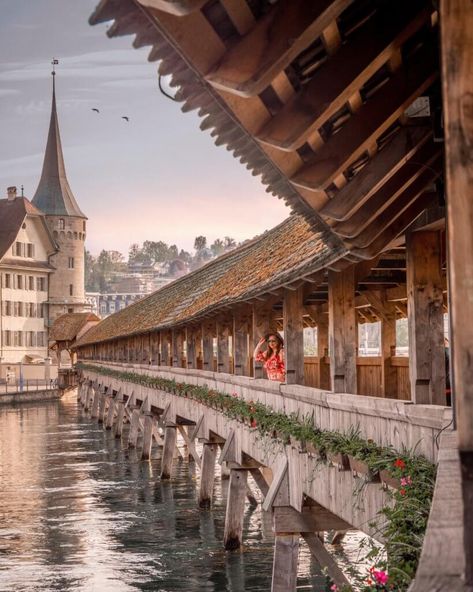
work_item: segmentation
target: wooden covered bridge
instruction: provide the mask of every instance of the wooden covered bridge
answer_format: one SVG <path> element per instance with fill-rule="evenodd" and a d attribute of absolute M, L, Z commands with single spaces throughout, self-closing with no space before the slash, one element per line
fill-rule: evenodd
<path fill-rule="evenodd" d="M 108 36 L 135 34 L 134 47 L 151 45 L 150 61 L 159 61 L 159 76 L 170 75 L 183 111 L 198 110 L 203 128 L 261 178 L 270 193 L 285 200 L 296 213 L 278 227 L 93 327 L 77 344 L 80 359 L 90 363 L 83 372 L 89 387 L 113 393 L 160 415 L 165 431 L 163 467 L 175 444 L 176 425 L 195 424 L 192 436 L 204 438 L 203 477 L 206 454 L 216 443 L 224 445 L 224 459 L 232 463 L 227 532 L 241 507 L 245 471 L 271 469 L 273 478 L 264 502 L 287 521 L 276 523 L 274 590 L 293 590 L 298 535 L 339 527 L 337 520 L 370 532 L 369 521 L 386 502 L 378 485 L 369 485 L 363 512 L 353 506 L 351 475 L 327 465 L 315 480 L 313 470 L 315 456 L 284 443 L 266 450 L 248 427 L 227 421 L 225 414 L 166 388 L 129 387 L 135 374 L 207 386 L 285 411 L 314 416 L 320 429 L 341 432 L 358 425 L 364 439 L 400 450 L 419 441 L 422 455 L 439 464 L 434 503 L 413 590 L 471 590 L 473 585 L 472 529 L 473 473 L 473 272 L 473 102 L 473 8 L 469 0 L 403 0 L 395 4 L 379 0 L 102 0 L 91 18 L 92 23 L 113 20 Z M 262 368 L 250 358 L 259 336 L 276 328 L 284 330 L 287 371 L 286 385 L 275 385 L 262 378 Z M 381 354 L 376 360 L 357 357 L 357 323 L 381 321 Z M 448 426 L 450 410 L 445 407 L 446 376 L 443 311 L 450 313 L 454 429 L 444 429 L 440 454 L 437 449 L 440 431 Z M 396 318 L 407 315 L 409 334 L 409 359 L 395 357 Z M 303 358 L 303 327 L 317 326 L 317 357 Z M 301 523 L 306 513 L 326 517 L 325 523 Z"/>

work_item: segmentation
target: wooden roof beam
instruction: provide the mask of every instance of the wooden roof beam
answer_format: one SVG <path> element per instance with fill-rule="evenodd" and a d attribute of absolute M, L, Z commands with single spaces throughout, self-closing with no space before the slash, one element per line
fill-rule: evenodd
<path fill-rule="evenodd" d="M 384 209 L 404 192 L 412 184 L 418 179 L 422 177 L 426 170 L 428 171 L 438 158 L 440 151 L 440 146 L 431 142 L 427 142 L 415 155 L 415 157 L 405 163 L 403 167 L 398 171 L 347 220 L 339 223 L 334 226 L 335 232 L 341 236 L 351 238 L 359 235 L 363 229 L 367 227 L 380 213 Z"/>
<path fill-rule="evenodd" d="M 286 68 L 294 58 L 327 28 L 353 0 L 323 0 L 309 4 L 304 0 L 280 0 L 271 9 L 241 40 L 224 55 L 217 67 L 206 76 L 207 81 L 217 88 L 244 97 L 256 96 L 269 86 L 278 73 Z"/>
<path fill-rule="evenodd" d="M 409 65 L 403 65 L 375 95 L 369 100 L 348 120 L 340 131 L 329 139 L 315 154 L 313 161 L 301 167 L 290 180 L 296 186 L 319 191 L 328 187 L 334 179 L 348 168 L 349 164 L 361 156 L 366 149 L 394 123 L 411 103 L 427 89 L 438 76 L 438 72 L 435 47 L 433 43 L 429 43 L 416 53 Z"/>
<path fill-rule="evenodd" d="M 303 90 L 266 124 L 257 136 L 260 141 L 288 151 L 296 150 L 334 114 L 347 102 L 351 104 L 357 94 L 359 99 L 357 107 L 362 106 L 358 91 L 383 64 L 389 61 L 394 54 L 398 54 L 403 43 L 428 20 L 431 11 L 424 8 L 426 3 L 417 1 L 410 4 L 397 11 L 389 10 L 389 22 L 383 22 L 383 27 L 379 26 L 378 19 L 374 18 L 332 56 L 315 74 Z"/>
<path fill-rule="evenodd" d="M 431 136 L 430 129 L 418 127 L 401 129 L 385 148 L 374 156 L 363 169 L 319 211 L 323 216 L 340 221 L 348 219 L 350 215 L 372 195 L 404 165 Z"/>
<path fill-rule="evenodd" d="M 426 190 L 441 173 L 441 156 L 438 156 L 432 167 L 427 169 L 409 186 L 402 192 L 398 198 L 385 209 L 377 214 L 367 226 L 350 239 L 350 244 L 357 247 L 365 247 L 371 244 L 384 230 L 388 226 Z"/>
<path fill-rule="evenodd" d="M 203 7 L 207 0 L 137 0 L 139 4 L 147 8 L 150 8 L 158 10 L 177 16 L 183 16 L 191 13 Z"/>
<path fill-rule="evenodd" d="M 397 217 L 392 224 L 387 227 L 370 245 L 363 248 L 354 247 L 349 250 L 361 259 L 370 259 L 375 255 L 379 253 L 399 235 L 407 229 L 422 212 L 425 209 L 437 198 L 437 194 L 432 192 L 425 192 Z"/>

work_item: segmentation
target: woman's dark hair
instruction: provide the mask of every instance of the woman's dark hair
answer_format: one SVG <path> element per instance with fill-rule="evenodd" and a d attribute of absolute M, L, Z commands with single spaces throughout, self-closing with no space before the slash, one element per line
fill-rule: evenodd
<path fill-rule="evenodd" d="M 275 332 L 271 332 L 266 334 L 265 336 L 265 340 L 268 345 L 268 353 L 272 355 L 273 351 L 269 346 L 268 342 L 270 337 L 273 336 L 277 339 L 278 343 L 276 354 L 279 354 L 281 350 L 284 346 L 284 341 L 280 334 L 276 331 Z"/>

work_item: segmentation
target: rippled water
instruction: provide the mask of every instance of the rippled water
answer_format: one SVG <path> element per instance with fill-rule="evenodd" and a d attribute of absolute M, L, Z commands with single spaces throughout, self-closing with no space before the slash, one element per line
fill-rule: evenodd
<path fill-rule="evenodd" d="M 242 552 L 225 552 L 222 548 L 226 481 L 216 480 L 215 504 L 211 511 L 199 510 L 196 503 L 197 483 L 191 467 L 184 461 L 176 463 L 172 483 L 159 480 L 159 458 L 141 462 L 135 450 L 127 450 L 124 441 L 117 440 L 80 409 L 73 395 L 61 401 L 10 408 L 0 408 L 0 588 L 2 592 L 59 591 L 118 592 L 139 591 L 234 592 L 270 590 L 273 546 L 270 523 L 260 509 L 246 508 L 244 533 L 245 545 Z M 320 591 L 325 589 L 320 567 L 312 560 L 307 548 L 303 544 L 300 555 L 298 589 Z"/>

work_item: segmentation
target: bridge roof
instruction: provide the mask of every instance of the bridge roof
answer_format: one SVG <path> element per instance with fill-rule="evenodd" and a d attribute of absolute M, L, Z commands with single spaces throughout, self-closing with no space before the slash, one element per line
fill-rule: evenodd
<path fill-rule="evenodd" d="M 201 268 L 171 283 L 134 304 L 108 317 L 87 332 L 78 342 L 78 346 L 100 342 L 129 335 L 145 333 L 151 330 L 171 327 L 197 319 L 227 305 L 242 302 L 315 273 L 343 256 L 343 250 L 329 246 L 330 235 L 324 231 L 315 232 L 311 226 L 302 216 L 292 215 L 279 225 L 228 253 L 210 262 Z"/>
<path fill-rule="evenodd" d="M 376 0 L 329 0 L 307 4 L 306 0 L 243 0 L 239 2 L 192 0 L 101 0 L 89 21 L 93 24 L 114 20 L 107 33 L 110 37 L 135 34 L 134 47 L 152 46 L 149 61 L 159 61 L 158 74 L 168 76 L 185 113 L 195 109 L 202 118 L 201 129 L 211 131 L 217 145 L 224 145 L 254 173 L 259 175 L 271 194 L 279 197 L 318 228 L 328 229 L 350 254 L 350 261 L 373 258 L 396 241 L 402 245 L 404 232 L 426 208 L 438 206 L 438 194 L 431 189 L 442 174 L 442 149 L 440 126 L 433 126 L 429 114 L 440 113 L 438 50 L 438 13 L 430 0 L 402 0 L 394 12 L 389 3 Z"/>

